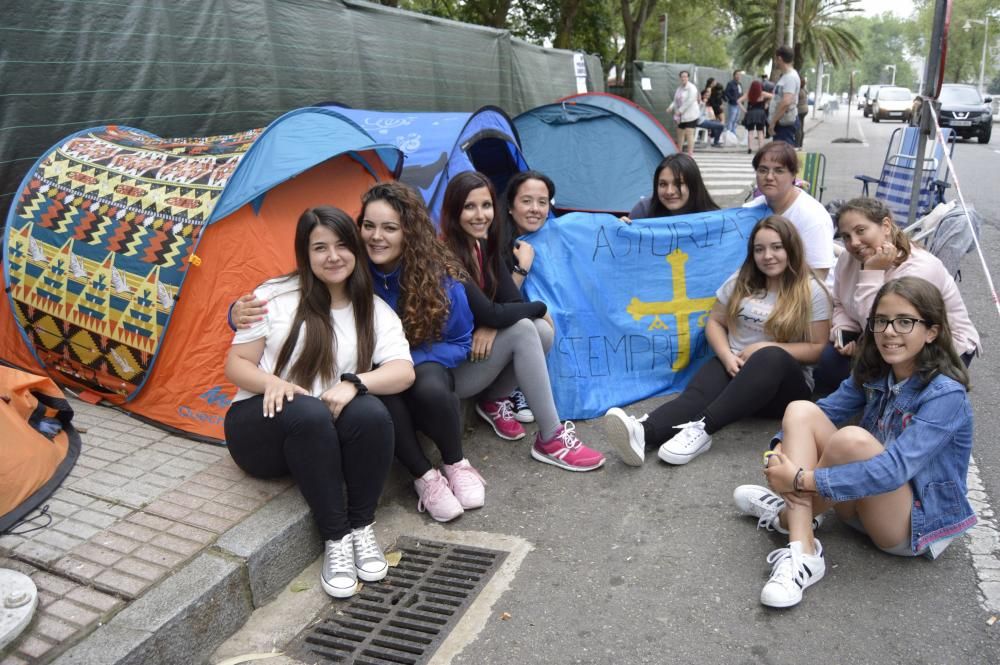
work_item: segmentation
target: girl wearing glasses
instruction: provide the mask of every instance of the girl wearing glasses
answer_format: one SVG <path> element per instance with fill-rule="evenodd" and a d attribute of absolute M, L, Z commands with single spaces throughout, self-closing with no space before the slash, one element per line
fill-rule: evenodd
<path fill-rule="evenodd" d="M 714 433 L 729 424 L 754 415 L 779 417 L 791 401 L 808 399 L 812 390 L 811 365 L 817 361 L 829 332 L 830 305 L 828 292 L 807 266 L 802 242 L 790 221 L 775 215 L 757 222 L 749 237 L 746 258 L 741 268 L 720 287 L 706 326 L 706 337 L 716 356 L 701 366 L 679 397 L 663 404 L 645 418 L 637 419 L 616 406 L 604 415 L 609 437 L 627 465 L 638 466 L 643 463 L 647 446 L 659 446 L 658 456 L 665 462 L 680 466 L 709 450 Z"/>
<path fill-rule="evenodd" d="M 817 371 L 817 390 L 823 393 L 831 392 L 849 375 L 851 359 L 856 351 L 856 340 L 862 330 L 877 291 L 888 280 L 908 275 L 918 276 L 934 284 L 942 295 L 946 306 L 956 350 L 967 367 L 980 347 L 979 337 L 953 278 L 938 258 L 922 248 L 911 243 L 906 235 L 894 224 L 891 212 L 881 201 L 871 198 L 854 198 L 838 210 L 837 226 L 846 250 L 839 258 L 835 269 L 831 342 L 824 350 Z"/>
<path fill-rule="evenodd" d="M 774 451 L 765 452 L 765 475 L 770 488 L 745 484 L 733 492 L 738 509 L 759 519 L 758 525 L 789 534 L 789 546 L 770 552 L 771 576 L 760 594 L 763 605 L 787 608 L 800 602 L 803 590 L 823 578 L 826 568 L 823 549 L 813 532 L 813 518 L 832 505 L 840 519 L 869 538 L 882 551 L 896 556 L 937 558 L 953 539 L 978 521 L 966 496 L 966 481 L 973 439 L 972 412 L 968 397 L 969 375 L 955 350 L 947 307 L 937 287 L 924 279 L 910 276 L 886 282 L 877 292 L 861 338 L 853 375 L 834 393 L 816 403 L 801 401 L 790 404 L 783 417 L 783 431 L 775 437 Z M 860 425 L 837 428 L 861 414 Z"/>

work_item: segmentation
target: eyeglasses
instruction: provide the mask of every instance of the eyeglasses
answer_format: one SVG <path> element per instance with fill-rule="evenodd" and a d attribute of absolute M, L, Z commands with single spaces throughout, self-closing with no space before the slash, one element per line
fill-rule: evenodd
<path fill-rule="evenodd" d="M 895 331 L 900 334 L 907 334 L 912 331 L 916 323 L 921 323 L 925 325 L 930 325 L 929 321 L 910 317 L 899 317 L 892 319 L 876 316 L 868 319 L 867 323 L 868 329 L 874 333 L 884 333 L 890 324 Z"/>

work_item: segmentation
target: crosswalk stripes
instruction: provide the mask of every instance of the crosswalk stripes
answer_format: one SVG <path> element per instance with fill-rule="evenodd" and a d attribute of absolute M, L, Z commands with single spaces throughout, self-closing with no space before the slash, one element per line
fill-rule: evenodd
<path fill-rule="evenodd" d="M 714 197 L 738 196 L 747 193 L 754 182 L 754 173 L 751 161 L 753 157 L 744 151 L 734 152 L 696 153 L 695 158 L 700 170 L 709 193 Z"/>

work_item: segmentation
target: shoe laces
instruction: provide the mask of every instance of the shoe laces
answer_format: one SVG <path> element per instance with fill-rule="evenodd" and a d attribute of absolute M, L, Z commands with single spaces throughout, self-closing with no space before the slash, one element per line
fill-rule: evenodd
<path fill-rule="evenodd" d="M 503 399 L 496 402 L 496 409 L 494 417 L 505 421 L 514 419 L 514 415 L 513 406 L 510 400 L 506 399 Z"/>
<path fill-rule="evenodd" d="M 518 389 L 512 392 L 509 399 L 513 402 L 513 407 L 515 411 L 521 411 L 529 408 L 526 398 L 521 390 Z"/>
<path fill-rule="evenodd" d="M 680 442 L 684 445 L 690 445 L 699 437 L 704 434 L 704 417 L 702 419 L 674 426 L 673 429 L 679 430 Z"/>
<path fill-rule="evenodd" d="M 435 502 L 440 499 L 443 492 L 450 492 L 450 485 L 446 477 L 438 471 L 432 480 L 424 481 L 424 491 L 420 493 L 420 497 L 418 501 L 418 512 L 423 512 L 425 508 L 426 504 Z"/>
<path fill-rule="evenodd" d="M 569 451 L 581 447 L 582 443 L 575 433 L 575 424 L 571 421 L 566 421 L 563 426 L 561 432 L 555 437 L 561 440 L 566 450 Z"/>
<path fill-rule="evenodd" d="M 359 559 L 380 558 L 383 553 L 377 542 L 373 528 L 374 523 L 353 532 L 353 539 L 355 553 Z"/>
<path fill-rule="evenodd" d="M 450 485 L 460 490 L 474 487 L 478 478 L 478 482 L 485 486 L 486 482 L 475 468 L 471 464 L 459 462 L 454 465 L 449 465 L 452 477 Z"/>
<path fill-rule="evenodd" d="M 328 574 L 332 574 L 339 570 L 349 569 L 353 570 L 354 562 L 353 540 L 352 534 L 348 534 L 339 541 L 334 541 L 334 546 L 326 548 L 326 564 L 325 569 Z"/>
<path fill-rule="evenodd" d="M 767 562 L 773 565 L 770 580 L 784 586 L 794 584 L 796 572 L 800 566 L 799 555 L 790 547 L 784 547 L 773 550 L 767 557 Z"/>

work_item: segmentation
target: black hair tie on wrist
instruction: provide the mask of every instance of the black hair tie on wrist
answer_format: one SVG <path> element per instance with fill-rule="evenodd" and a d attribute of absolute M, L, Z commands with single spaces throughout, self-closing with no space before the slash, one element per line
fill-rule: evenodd
<path fill-rule="evenodd" d="M 340 380 L 351 383 L 356 387 L 357 393 L 359 395 L 364 395 L 368 394 L 368 389 L 367 387 L 358 376 L 352 373 L 345 373 L 340 376 Z"/>

